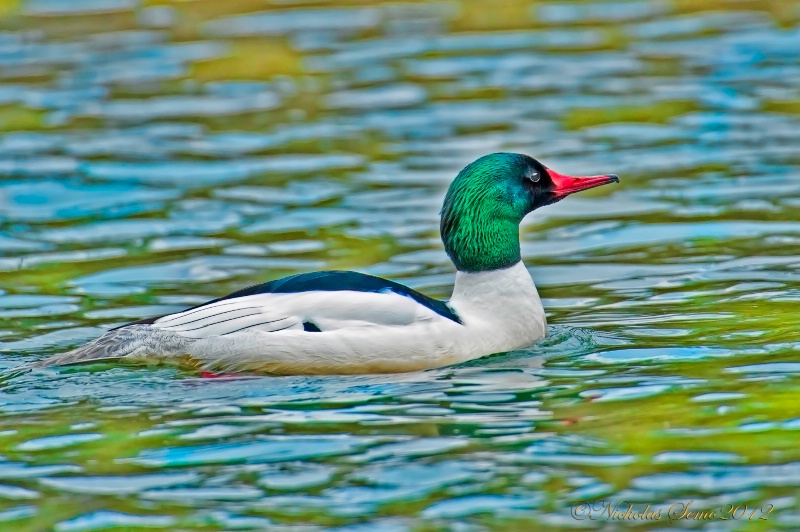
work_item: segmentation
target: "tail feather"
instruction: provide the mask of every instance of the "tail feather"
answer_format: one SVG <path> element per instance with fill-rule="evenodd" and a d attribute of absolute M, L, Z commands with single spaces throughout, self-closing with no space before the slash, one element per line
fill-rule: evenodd
<path fill-rule="evenodd" d="M 110 330 L 98 338 L 80 347 L 31 364 L 31 368 L 68 365 L 93 361 L 110 360 L 115 360 L 123 358 L 170 357 L 186 354 L 188 345 L 193 340 L 146 325 L 133 325 Z"/>

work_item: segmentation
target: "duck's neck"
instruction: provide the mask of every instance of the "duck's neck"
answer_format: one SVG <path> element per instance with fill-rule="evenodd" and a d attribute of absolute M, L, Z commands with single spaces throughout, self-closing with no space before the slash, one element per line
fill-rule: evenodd
<path fill-rule="evenodd" d="M 473 309 L 478 308 L 483 312 L 499 316 L 506 316 L 510 314 L 517 314 L 521 317 L 543 314 L 540 300 L 533 281 L 530 274 L 522 261 L 518 262 L 507 268 L 473 273 L 461 271 L 457 272 L 452 295 L 449 302 L 457 312 L 464 310 L 464 304 Z"/>
<path fill-rule="evenodd" d="M 462 272 L 482 272 L 508 268 L 521 260 L 519 237 L 519 220 L 493 217 L 491 213 L 477 209 L 464 209 L 461 205 L 446 202 L 442 210 L 440 228 L 445 250 L 458 270 Z"/>

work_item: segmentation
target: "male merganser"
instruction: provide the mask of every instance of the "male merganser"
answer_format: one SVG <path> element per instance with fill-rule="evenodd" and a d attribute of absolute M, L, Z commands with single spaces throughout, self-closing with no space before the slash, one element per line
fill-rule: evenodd
<path fill-rule="evenodd" d="M 546 317 L 537 290 L 520 256 L 519 223 L 530 212 L 580 191 L 620 180 L 615 174 L 575 178 L 557 173 L 525 154 L 495 153 L 481 157 L 461 170 L 449 187 L 441 212 L 440 230 L 445 250 L 457 269 L 452 297 L 447 302 L 436 300 L 403 285 L 377 277 L 349 271 L 327 271 L 300 274 L 253 286 L 178 313 L 138 321 L 112 329 L 84 346 L 39 362 L 37 366 L 62 365 L 102 359 L 146 359 L 187 361 L 196 366 L 219 371 L 258 371 L 279 374 L 337 374 L 403 372 L 439 367 L 528 346 L 546 335 Z"/>

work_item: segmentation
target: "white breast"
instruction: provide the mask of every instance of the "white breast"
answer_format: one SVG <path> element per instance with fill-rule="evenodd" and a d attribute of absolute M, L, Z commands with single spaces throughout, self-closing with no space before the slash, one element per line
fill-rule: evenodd
<path fill-rule="evenodd" d="M 530 274 L 521 261 L 509 268 L 475 273 L 458 272 L 450 302 L 451 307 L 463 318 L 465 324 L 478 338 L 482 351 L 498 352 L 511 350 L 526 346 L 544 337 L 546 333 L 546 316 L 539 296 Z"/>

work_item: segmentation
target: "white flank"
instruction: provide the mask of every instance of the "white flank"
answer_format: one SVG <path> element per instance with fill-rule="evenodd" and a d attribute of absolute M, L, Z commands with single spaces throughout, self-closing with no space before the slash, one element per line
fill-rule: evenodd
<path fill-rule="evenodd" d="M 462 325 L 438 314 L 408 297 L 389 292 L 321 291 L 280 294 L 260 294 L 222 301 L 197 309 L 162 317 L 151 326 L 161 334 L 170 333 L 189 340 L 185 353 L 207 368 L 225 371 L 249 370 L 288 374 L 381 373 L 421 370 L 462 362 L 490 354 L 524 347 L 545 336 L 546 318 L 537 292 L 527 268 L 520 262 L 509 268 L 486 272 L 457 274 L 450 306 L 462 320 Z M 314 323 L 322 332 L 303 331 L 303 321 Z"/>

